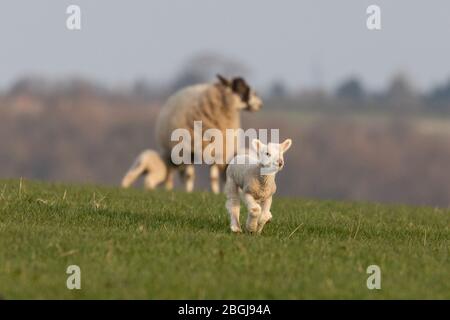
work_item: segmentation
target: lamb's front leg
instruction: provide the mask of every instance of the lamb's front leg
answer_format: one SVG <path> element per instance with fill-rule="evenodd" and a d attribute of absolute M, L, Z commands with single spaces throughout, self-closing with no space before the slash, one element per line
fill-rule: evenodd
<path fill-rule="evenodd" d="M 246 203 L 246 205 L 248 209 L 248 216 L 246 225 L 246 229 L 250 232 L 252 233 L 256 232 L 258 227 L 258 223 L 261 213 L 261 207 L 256 201 L 251 194 L 247 193 L 244 194 L 244 199 Z"/>
<path fill-rule="evenodd" d="M 272 202 L 272 197 L 269 198 L 262 202 L 262 212 L 260 218 L 258 222 L 258 233 L 261 233 L 266 223 L 270 221 L 272 219 L 272 215 L 270 211 Z"/>
<path fill-rule="evenodd" d="M 236 233 L 240 233 L 242 232 L 239 221 L 240 211 L 240 202 L 239 197 L 238 186 L 231 180 L 227 180 L 225 187 L 225 192 L 227 197 L 226 206 L 230 216 L 230 227 L 232 232 Z"/>

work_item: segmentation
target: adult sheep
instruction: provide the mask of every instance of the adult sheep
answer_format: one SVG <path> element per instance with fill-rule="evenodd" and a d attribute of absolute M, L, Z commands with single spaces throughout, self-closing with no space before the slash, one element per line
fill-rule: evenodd
<path fill-rule="evenodd" d="M 175 129 L 186 129 L 191 138 L 191 160 L 194 155 L 194 121 L 202 121 L 202 138 L 205 131 L 209 129 L 218 129 L 222 134 L 224 147 L 226 143 L 226 130 L 231 129 L 235 130 L 240 128 L 240 110 L 257 111 L 262 107 L 262 101 L 243 78 L 239 77 L 231 79 L 227 79 L 220 75 L 216 75 L 219 81 L 215 83 L 193 85 L 182 89 L 170 97 L 162 108 L 156 123 L 156 137 L 160 150 L 160 154 L 168 169 L 165 182 L 166 189 L 172 189 L 174 172 L 179 170 L 187 192 L 191 192 L 194 186 L 195 174 L 193 163 L 174 164 L 171 158 L 172 148 L 179 143 L 170 139 Z M 211 189 L 215 194 L 220 192 L 220 178 L 223 179 L 227 161 L 236 154 L 227 155 L 228 159 L 225 158 L 225 151 L 223 155 L 215 156 L 215 160 L 222 157 L 223 161 L 213 163 L 210 168 Z M 202 152 L 212 141 L 202 141 Z"/>

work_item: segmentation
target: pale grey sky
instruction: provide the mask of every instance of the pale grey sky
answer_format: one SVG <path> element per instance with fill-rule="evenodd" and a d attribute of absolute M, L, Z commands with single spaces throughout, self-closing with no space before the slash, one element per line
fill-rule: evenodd
<path fill-rule="evenodd" d="M 60 78 L 70 75 L 78 75 L 110 85 L 125 85 L 138 78 L 167 81 L 173 77 L 187 59 L 203 51 L 216 52 L 240 60 L 250 67 L 252 81 L 262 86 L 269 84 L 272 80 L 281 79 L 292 89 L 310 86 L 319 81 L 328 88 L 333 88 L 340 81 L 353 74 L 359 75 L 369 88 L 376 89 L 383 88 L 393 73 L 405 71 L 412 77 L 419 88 L 426 89 L 450 78 L 450 0 L 421 1 L 403 0 L 343 0 L 339 1 L 311 0 L 188 0 L 0 0 L 0 88 L 6 88 L 19 77 L 31 73 Z M 78 4 L 82 11 L 82 30 L 74 32 L 65 29 L 66 9 L 69 4 Z M 382 11 L 382 31 L 369 31 L 366 27 L 366 9 L 369 4 L 378 4 Z"/>

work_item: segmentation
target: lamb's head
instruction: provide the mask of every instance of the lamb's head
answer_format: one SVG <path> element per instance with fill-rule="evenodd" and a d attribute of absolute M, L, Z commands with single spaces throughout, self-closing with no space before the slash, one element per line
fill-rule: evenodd
<path fill-rule="evenodd" d="M 276 143 L 268 143 L 267 145 L 255 138 L 252 142 L 252 147 L 256 150 L 259 164 L 261 165 L 261 172 L 267 174 L 271 174 L 275 173 L 279 171 L 283 168 L 284 164 L 284 153 L 291 147 L 292 143 L 292 139 L 287 139 L 280 144 Z"/>
<path fill-rule="evenodd" d="M 240 109 L 244 109 L 248 111 L 258 111 L 262 106 L 262 101 L 260 97 L 256 93 L 247 83 L 243 78 L 239 77 L 234 78 L 230 80 L 220 75 L 216 75 L 222 85 L 226 87 L 234 94 L 240 99 L 240 103 L 238 107 Z"/>

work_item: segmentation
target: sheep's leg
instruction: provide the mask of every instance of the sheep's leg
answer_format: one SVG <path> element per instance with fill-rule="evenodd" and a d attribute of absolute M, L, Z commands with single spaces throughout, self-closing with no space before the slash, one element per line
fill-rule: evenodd
<path fill-rule="evenodd" d="M 242 232 L 239 221 L 240 211 L 240 201 L 239 197 L 238 186 L 231 180 L 227 180 L 225 187 L 225 191 L 227 196 L 226 207 L 230 216 L 230 222 L 231 220 L 230 227 L 232 232 L 238 233 Z"/>
<path fill-rule="evenodd" d="M 262 202 L 262 212 L 260 218 L 258 222 L 258 233 L 261 233 L 266 223 L 270 221 L 272 219 L 272 215 L 270 211 L 271 206 L 272 202 L 272 197 L 271 197 L 266 200 Z"/>
<path fill-rule="evenodd" d="M 221 168 L 220 166 L 219 169 L 219 184 L 225 186 L 226 180 L 226 167 Z"/>
<path fill-rule="evenodd" d="M 187 165 L 186 165 L 182 172 L 182 176 L 184 181 L 185 189 L 186 192 L 192 192 L 194 187 L 195 174 L 195 170 L 193 165 L 191 164 Z"/>
<path fill-rule="evenodd" d="M 220 193 L 220 174 L 219 169 L 217 165 L 212 165 L 210 168 L 210 177 L 211 189 L 214 194 L 216 194 Z"/>
<path fill-rule="evenodd" d="M 138 160 L 126 174 L 123 179 L 122 182 L 122 186 L 123 188 L 127 188 L 131 186 L 143 173 L 145 170 L 144 165 Z"/>
<path fill-rule="evenodd" d="M 261 213 L 261 208 L 259 204 L 256 201 L 251 194 L 247 193 L 244 194 L 244 199 L 246 203 L 248 210 L 248 216 L 246 226 L 247 230 L 252 233 L 256 232 L 258 227 L 258 223 Z"/>
<path fill-rule="evenodd" d="M 175 168 L 171 167 L 170 166 L 167 170 L 167 175 L 165 181 L 165 186 L 166 190 L 172 190 L 174 185 L 173 181 L 174 177 L 174 174 Z"/>
<path fill-rule="evenodd" d="M 155 189 L 157 182 L 154 175 L 152 173 L 148 173 L 145 178 L 144 182 L 146 189 L 151 190 Z"/>

